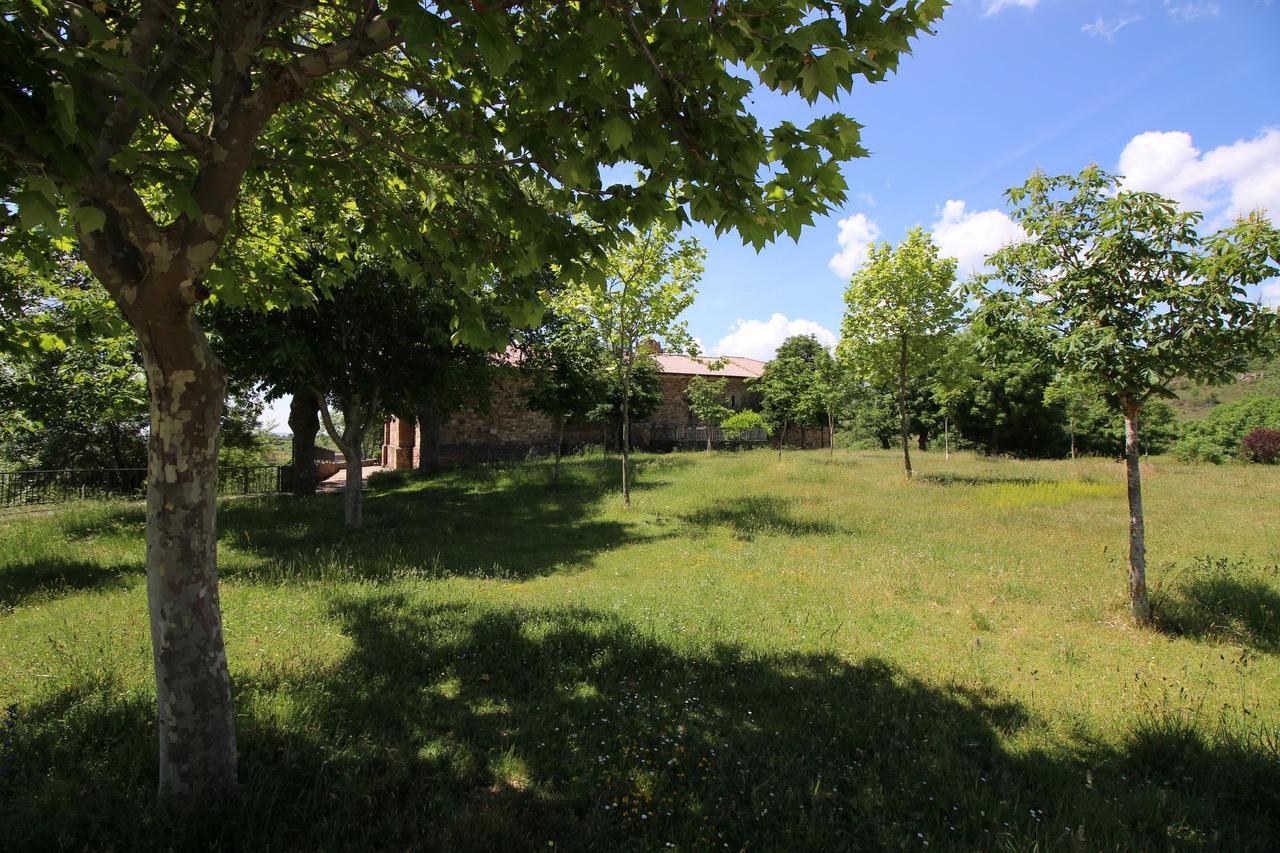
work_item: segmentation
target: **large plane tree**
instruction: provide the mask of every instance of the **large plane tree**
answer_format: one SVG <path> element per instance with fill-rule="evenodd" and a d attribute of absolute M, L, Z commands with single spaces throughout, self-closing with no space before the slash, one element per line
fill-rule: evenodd
<path fill-rule="evenodd" d="M 327 245 L 339 256 L 346 241 L 406 256 L 404 276 L 415 278 L 412 257 L 425 247 L 447 267 L 447 280 L 494 288 L 518 318 L 537 315 L 536 295 L 520 289 L 521 276 L 554 261 L 567 276 L 586 275 L 625 223 L 701 221 L 760 246 L 781 233 L 793 235 L 846 197 L 839 163 L 863 155 L 857 122 L 839 114 L 763 129 L 747 108 L 755 89 L 795 94 L 811 102 L 887 76 L 918 35 L 940 18 L 946 0 L 709 2 L 608 0 L 596 3 L 393 0 L 389 3 L 253 0 L 111 0 L 84 2 L 19 0 L 0 20 L 0 233 L 6 245 L 31 246 L 30 233 L 75 243 L 140 340 L 150 394 L 147 554 L 148 597 L 157 681 L 160 791 L 191 803 L 236 785 L 236 755 L 230 680 L 224 650 L 216 570 L 216 461 L 225 378 L 194 313 L 213 292 L 230 301 L 282 304 L 294 297 L 260 268 L 286 269 L 294 231 L 327 226 L 339 210 L 362 208 L 373 229 L 335 233 Z M 490 345 L 494 334 L 467 305 L 464 288 L 458 295 L 458 336 Z M 600 166 L 638 164 L 637 180 L 606 185 Z"/>

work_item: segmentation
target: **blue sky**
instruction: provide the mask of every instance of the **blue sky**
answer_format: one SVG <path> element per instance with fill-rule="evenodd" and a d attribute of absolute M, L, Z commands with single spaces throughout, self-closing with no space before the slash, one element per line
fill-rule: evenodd
<path fill-rule="evenodd" d="M 1075 172 L 1091 162 L 1130 174 L 1138 188 L 1162 191 L 1207 212 L 1208 224 L 1218 224 L 1239 206 L 1265 206 L 1280 218 L 1280 2 L 1257 0 L 1186 2 L 1164 0 L 958 0 L 948 11 L 935 36 L 922 39 L 889 81 L 857 88 L 836 107 L 865 125 L 864 142 L 872 156 L 845 166 L 851 196 L 842 210 L 811 227 L 797 244 L 785 239 L 757 254 L 734 236 L 717 239 L 706 228 L 693 231 L 709 249 L 698 300 L 687 314 L 692 333 L 712 352 L 766 357 L 788 332 L 839 331 L 843 286 L 868 236 L 897 241 L 914 224 L 934 229 L 943 249 L 960 257 L 963 273 L 1016 232 L 1004 214 L 1003 190 L 1022 182 L 1036 166 L 1054 173 Z M 753 105 L 762 122 L 801 121 L 818 111 L 793 98 L 766 95 Z M 845 254 L 837 272 L 828 264 L 841 250 L 841 230 L 845 232 Z M 1280 288 L 1273 284 L 1265 298 L 1280 302 Z"/>

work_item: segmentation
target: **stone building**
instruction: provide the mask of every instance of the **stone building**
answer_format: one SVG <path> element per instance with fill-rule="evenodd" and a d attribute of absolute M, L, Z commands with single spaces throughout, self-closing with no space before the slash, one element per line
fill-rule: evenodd
<path fill-rule="evenodd" d="M 438 427 L 439 458 L 443 464 L 519 458 L 553 451 L 557 436 L 553 420 L 527 407 L 523 391 L 526 380 L 513 366 L 499 372 L 487 410 L 465 409 L 453 414 Z M 669 449 L 685 441 L 697 441 L 691 430 L 703 426 L 689 408 L 687 393 L 689 383 L 694 376 L 726 377 L 730 406 L 735 410 L 758 408 L 759 395 L 750 389 L 748 381 L 763 374 L 766 362 L 744 357 L 694 358 L 655 351 L 654 355 L 661 373 L 662 402 L 650 418 L 632 424 L 633 445 L 642 449 Z M 391 418 L 384 426 L 383 467 L 397 469 L 417 466 L 422 444 L 422 429 L 412 418 Z M 609 428 L 598 423 L 587 422 L 566 424 L 565 441 L 566 448 L 615 441 Z M 811 428 L 806 436 L 788 429 L 788 444 L 798 444 L 803 437 L 803 446 L 824 446 L 825 433 Z M 714 371 L 709 365 L 718 361 L 724 366 Z"/>

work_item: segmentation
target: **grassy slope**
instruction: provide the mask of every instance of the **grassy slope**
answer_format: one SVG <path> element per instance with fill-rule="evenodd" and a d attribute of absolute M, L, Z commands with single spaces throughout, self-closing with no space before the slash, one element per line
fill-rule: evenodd
<path fill-rule="evenodd" d="M 1173 387 L 1179 398 L 1169 402 L 1182 420 L 1201 420 L 1216 406 L 1255 396 L 1280 397 L 1280 356 L 1272 359 L 1257 359 L 1250 369 L 1250 381 L 1239 381 L 1223 385 L 1197 386 L 1184 380 L 1178 380 Z"/>
<path fill-rule="evenodd" d="M 1133 630 L 1123 614 L 1125 515 L 1121 471 L 1109 462 L 1015 462 L 921 454 L 919 481 L 905 485 L 893 454 L 755 453 L 642 459 L 634 509 L 624 512 L 593 461 L 574 462 L 557 492 L 542 464 L 456 473 L 432 482 L 409 481 L 369 496 L 365 531 L 343 534 L 338 500 L 236 499 L 222 508 L 223 607 L 240 724 L 244 799 L 222 823 L 191 823 L 153 809 L 153 736 L 138 506 L 95 506 L 0 520 L 0 699 L 20 706 L 13 746 L 0 759 L 0 833 L 22 845 L 437 848 L 755 849 L 905 846 L 988 848 L 1267 847 L 1280 829 L 1280 469 L 1263 467 L 1190 468 L 1157 459 L 1146 473 L 1152 580 L 1185 579 L 1198 555 L 1251 559 L 1256 571 L 1228 591 L 1255 607 L 1255 618 L 1230 635 L 1182 636 Z"/>

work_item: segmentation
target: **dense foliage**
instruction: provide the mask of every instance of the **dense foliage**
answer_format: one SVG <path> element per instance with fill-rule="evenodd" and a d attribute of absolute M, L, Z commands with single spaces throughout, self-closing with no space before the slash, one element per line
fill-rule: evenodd
<path fill-rule="evenodd" d="M 1246 434 L 1242 441 L 1242 456 L 1250 461 L 1266 464 L 1273 464 L 1280 461 L 1280 429 L 1274 429 L 1266 427 L 1257 427 Z"/>
<path fill-rule="evenodd" d="M 744 410 L 735 413 L 726 418 L 720 425 L 725 437 L 731 440 L 741 439 L 747 432 L 754 430 L 761 430 L 767 433 L 770 425 L 760 413 L 752 410 Z"/>
<path fill-rule="evenodd" d="M 1250 397 L 1216 407 L 1202 420 L 1184 425 L 1182 438 L 1174 451 L 1180 460 L 1220 464 L 1239 457 L 1244 437 L 1254 430 L 1260 428 L 1280 429 L 1280 397 Z"/>

